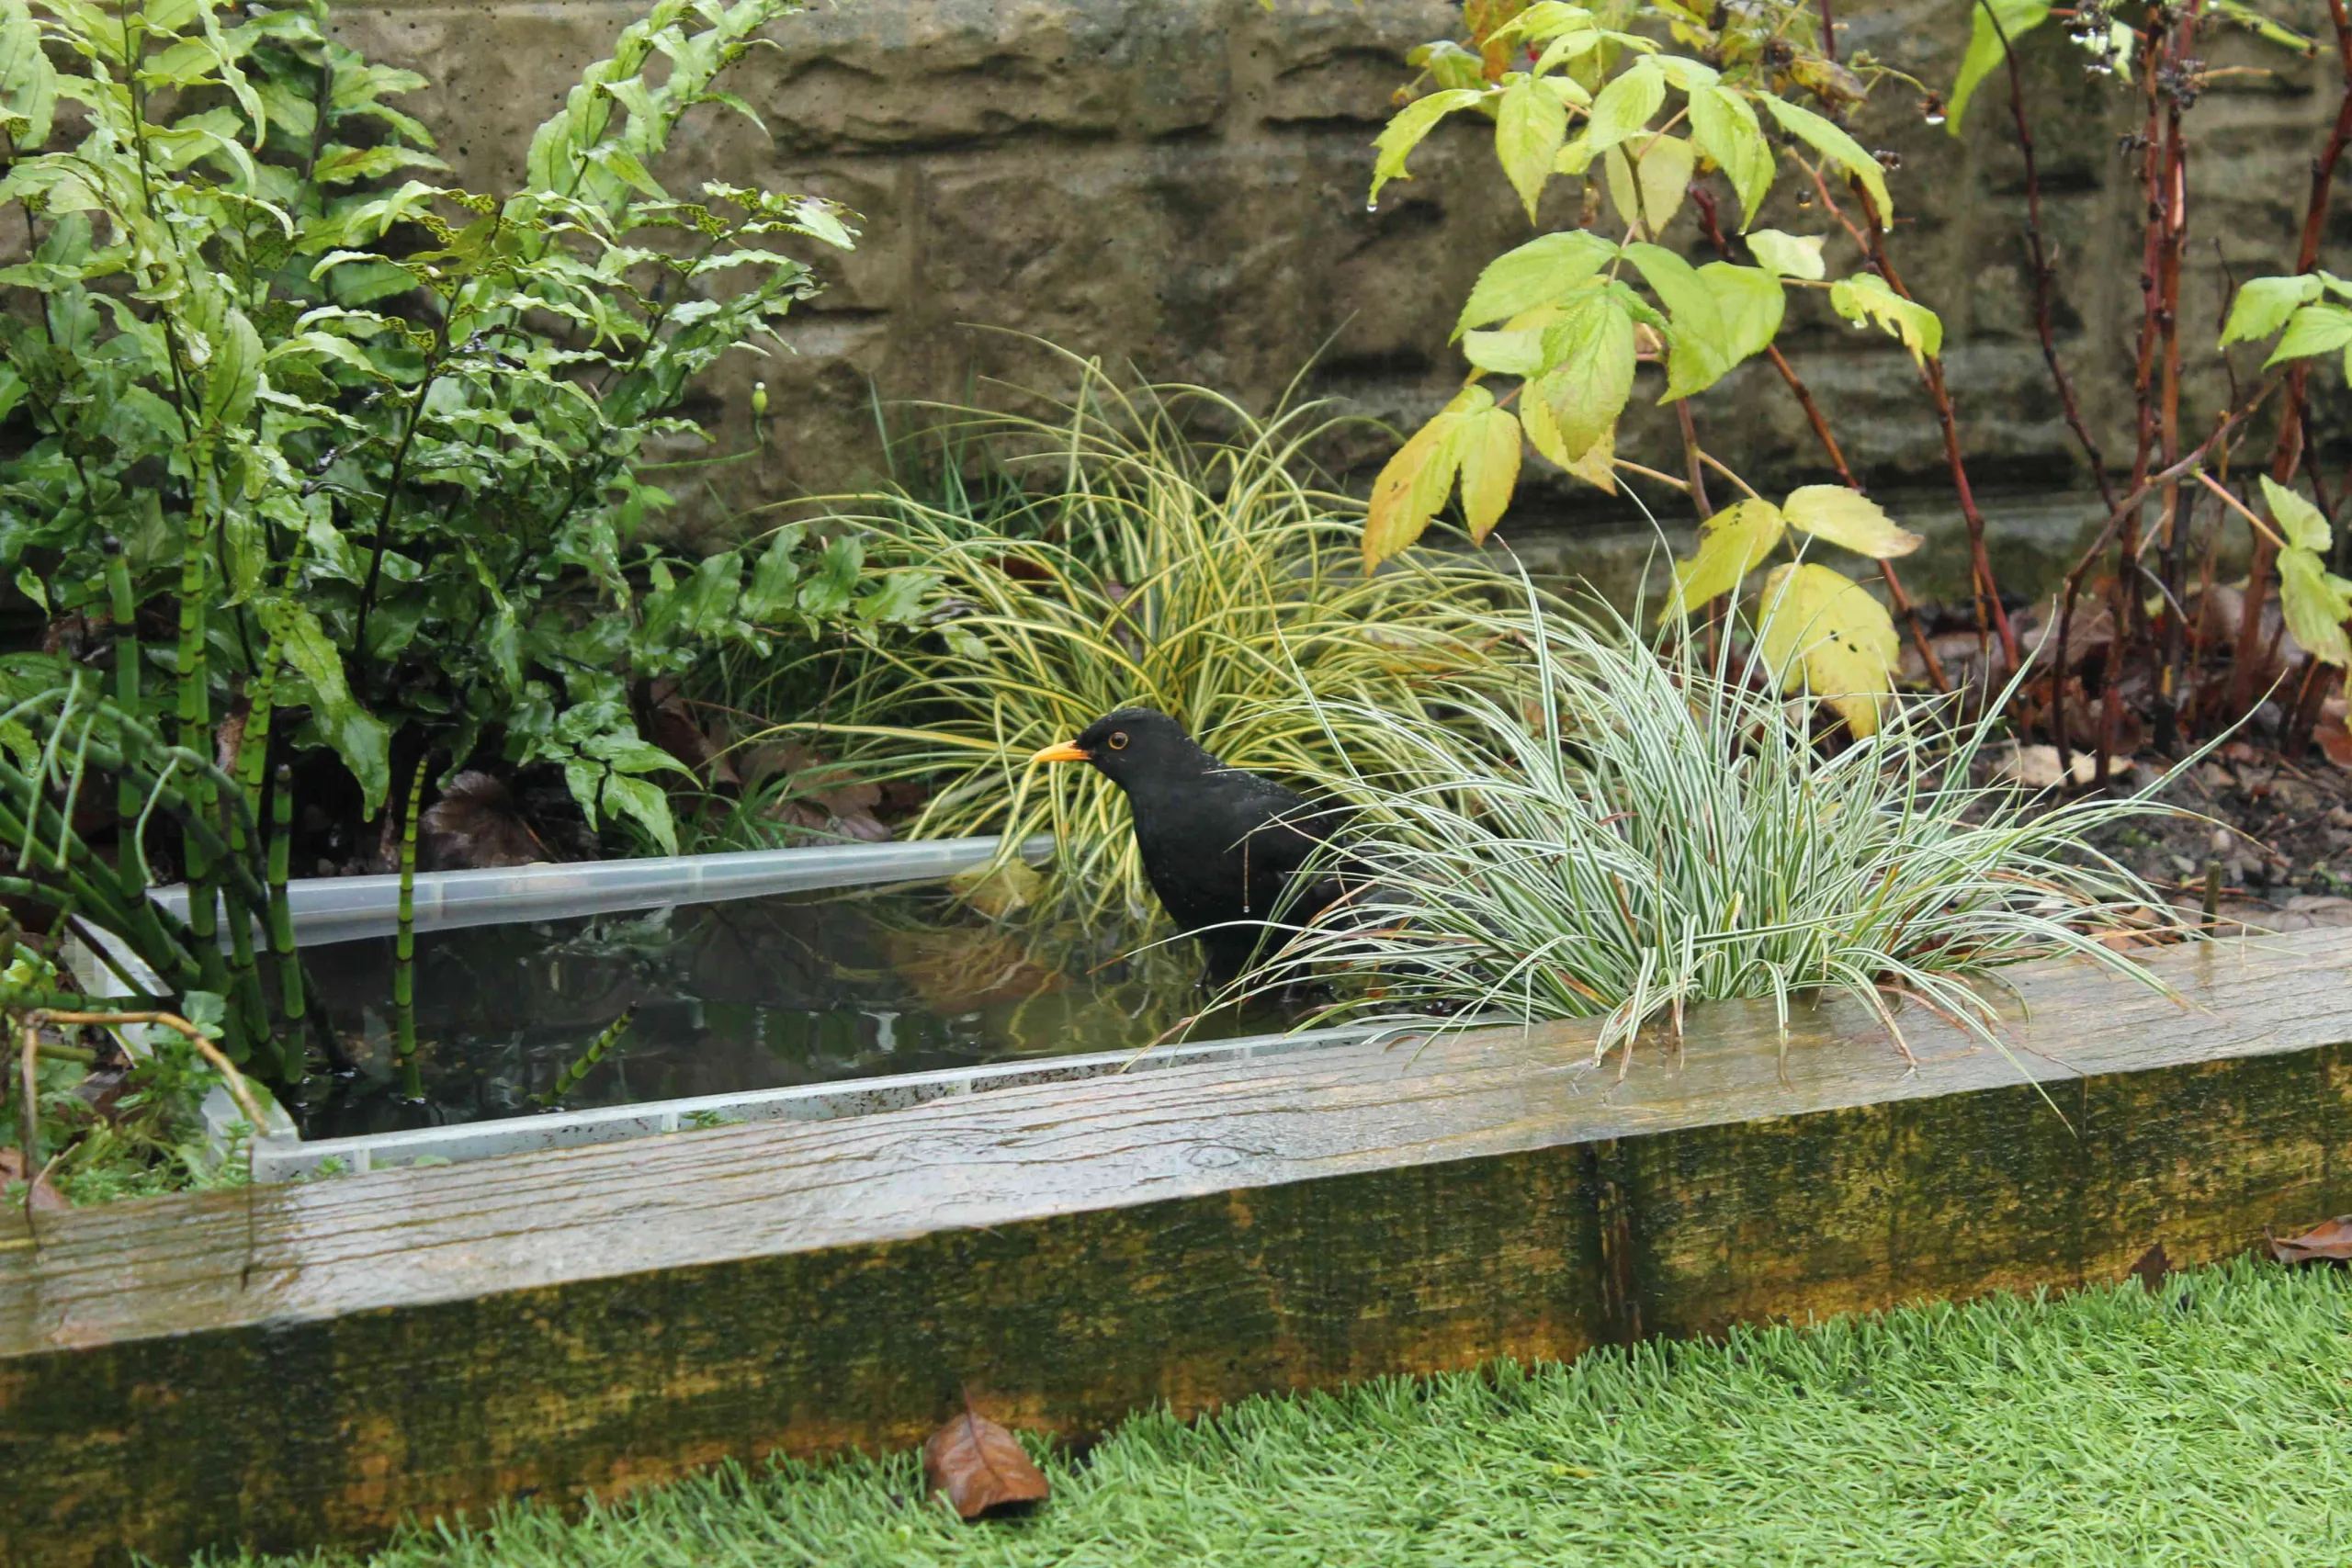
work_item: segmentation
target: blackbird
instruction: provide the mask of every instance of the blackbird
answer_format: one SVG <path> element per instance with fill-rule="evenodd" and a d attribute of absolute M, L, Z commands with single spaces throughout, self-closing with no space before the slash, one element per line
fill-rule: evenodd
<path fill-rule="evenodd" d="M 1206 953 L 1208 983 L 1220 986 L 1240 976 L 1267 943 L 1272 918 L 1285 931 L 1308 923 L 1344 894 L 1337 876 L 1318 874 L 1292 890 L 1310 856 L 1340 823 L 1340 814 L 1316 807 L 1292 790 L 1264 776 L 1227 765 L 1193 741 L 1176 719 L 1150 708 L 1128 706 L 1104 716 L 1072 741 L 1044 748 L 1031 762 L 1089 762 L 1122 788 L 1130 807 L 1136 842 L 1149 884 L 1180 929 L 1196 938 Z"/>

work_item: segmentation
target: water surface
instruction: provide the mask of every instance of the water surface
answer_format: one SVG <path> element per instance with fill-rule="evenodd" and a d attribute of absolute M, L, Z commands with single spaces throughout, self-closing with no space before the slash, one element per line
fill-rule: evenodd
<path fill-rule="evenodd" d="M 312 1077 L 294 1110 L 307 1139 L 1102 1051 L 1139 1050 L 1168 1035 L 1203 1005 L 1191 942 L 1153 946 L 1132 932 L 1098 936 L 991 925 L 961 909 L 941 887 L 815 894 L 428 934 L 416 938 L 416 1010 L 424 1101 L 405 1100 L 392 1056 L 390 937 L 305 949 L 305 958 L 347 1069 Z M 1278 1010 L 1202 1017 L 1184 1035 L 1196 1040 L 1282 1030 L 1294 1020 Z M 634 1009 L 628 1032 L 559 1101 L 553 1093 L 563 1072 L 619 1014 Z"/>

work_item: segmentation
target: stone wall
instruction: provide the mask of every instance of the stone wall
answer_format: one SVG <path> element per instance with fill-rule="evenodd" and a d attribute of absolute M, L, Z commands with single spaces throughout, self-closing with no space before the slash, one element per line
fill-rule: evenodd
<path fill-rule="evenodd" d="M 701 172 L 830 195 L 864 214 L 865 240 L 853 256 L 816 256 L 831 285 L 790 326 L 791 358 L 731 367 L 698 412 L 740 450 L 755 373 L 772 389 L 766 458 L 711 471 L 738 500 L 833 489 L 872 473 L 878 450 L 869 386 L 888 399 L 964 398 L 986 377 L 1051 387 L 1070 379 L 1045 342 L 1270 403 L 1311 359 L 1310 388 L 1392 420 L 1421 415 L 1457 385 L 1462 366 L 1444 340 L 1478 266 L 1529 231 L 1496 175 L 1480 126 L 1442 129 L 1374 212 L 1365 209 L 1370 151 L 1408 47 L 1447 32 L 1459 13 L 1432 0 L 845 0 L 786 21 L 732 83 L 766 128 L 713 113 L 663 173 L 677 189 Z M 2033 329 L 2019 164 L 1999 79 L 1982 92 L 1962 140 L 1926 126 L 1901 85 L 1887 84 L 1863 137 L 1899 154 L 1897 258 L 1915 291 L 1944 313 L 1951 381 L 1980 478 L 1993 489 L 2079 481 Z M 348 42 L 435 80 L 414 103 L 466 182 L 493 189 L 516 177 L 530 130 L 631 13 L 604 0 L 400 0 L 338 13 Z M 2061 342 L 2102 438 L 2128 459 L 2132 357 L 2140 309 L 2132 166 L 2117 147 L 2132 118 L 2124 90 L 2060 62 L 2054 35 L 2029 47 L 2049 233 L 2062 265 Z M 2334 106 L 2314 66 L 2290 61 L 2280 76 L 2226 77 L 2196 110 L 2195 266 L 2183 338 L 2197 357 L 2211 345 L 2221 265 L 2242 276 L 2278 267 L 2291 251 L 2310 154 Z M 1848 328 L 1811 297 L 1796 302 L 1782 341 L 1836 422 L 1852 461 L 1878 482 L 1934 479 L 1942 461 L 1937 427 L 1905 356 L 1889 338 Z M 1762 482 L 1818 468 L 1808 427 L 1768 365 L 1750 364 L 1697 406 L 1705 442 Z M 1939 85 L 1948 83 L 1967 28 L 1965 0 L 1899 0 L 1851 14 L 1842 38 Z M 1801 232 L 1827 226 L 1787 197 L 1767 221 Z M 1555 191 L 1546 226 L 1575 221 L 1568 192 Z M 1569 515 L 1598 502 L 1555 491 Z"/>

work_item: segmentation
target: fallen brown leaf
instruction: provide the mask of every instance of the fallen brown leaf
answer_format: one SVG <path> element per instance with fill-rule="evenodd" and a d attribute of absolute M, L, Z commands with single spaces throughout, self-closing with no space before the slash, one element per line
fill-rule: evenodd
<path fill-rule="evenodd" d="M 526 820 L 508 785 L 494 775 L 469 769 L 447 780 L 438 798 L 422 812 L 418 820 L 418 869 L 433 871 L 504 867 L 546 863 L 556 859 Z"/>
<path fill-rule="evenodd" d="M 31 1192 L 31 1206 L 38 1211 L 61 1211 L 70 1209 L 72 1204 L 51 1183 L 44 1171 L 34 1183 Z M 21 1152 L 17 1147 L 0 1148 L 0 1189 L 24 1179 L 25 1168 Z"/>
<path fill-rule="evenodd" d="M 2315 734 L 2322 750 L 2330 761 L 2342 768 L 2352 769 L 2352 730 L 2340 722 L 2331 725 L 2323 725 Z"/>
<path fill-rule="evenodd" d="M 2270 1235 L 2267 1228 L 2264 1235 L 2275 1260 L 2288 1265 L 2329 1261 L 2352 1261 L 2352 1216 L 2338 1216 L 2323 1223 L 2301 1235 L 2282 1240 Z"/>
<path fill-rule="evenodd" d="M 2157 1291 L 2171 1271 L 2171 1265 L 2162 1243 L 2158 1241 L 2150 1247 L 2129 1272 L 2139 1280 L 2144 1290 L 2151 1292 Z"/>
<path fill-rule="evenodd" d="M 1049 1494 L 1049 1483 L 1008 1429 L 968 1410 L 936 1429 L 923 1450 L 926 1486 L 931 1492 L 944 1495 L 963 1519 L 970 1521 L 997 1509 L 1043 1501 Z"/>

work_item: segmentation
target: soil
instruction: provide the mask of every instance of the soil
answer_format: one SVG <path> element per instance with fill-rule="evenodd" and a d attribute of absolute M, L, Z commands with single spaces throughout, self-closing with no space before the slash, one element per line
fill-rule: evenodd
<path fill-rule="evenodd" d="M 2210 867 L 2219 865 L 2222 919 L 2275 931 L 2352 925 L 2352 773 L 2312 754 L 2298 765 L 2244 742 L 2230 742 L 2158 791 L 2154 798 L 2190 815 L 2147 818 L 2096 836 L 2098 846 L 2187 908 L 2202 908 Z M 2146 788 L 2164 774 L 2161 760 L 2141 759 L 2115 783 L 2128 788 Z"/>

